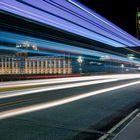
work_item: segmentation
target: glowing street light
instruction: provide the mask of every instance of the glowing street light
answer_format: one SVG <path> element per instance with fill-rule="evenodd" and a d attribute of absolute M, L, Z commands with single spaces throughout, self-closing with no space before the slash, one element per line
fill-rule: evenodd
<path fill-rule="evenodd" d="M 82 72 L 82 66 L 81 68 L 83 61 L 83 59 L 80 55 L 77 60 L 79 62 L 80 66 L 79 70 L 81 75 Z"/>
<path fill-rule="evenodd" d="M 79 58 L 76 60 L 80 63 L 84 62 L 83 61 L 83 59 L 80 55 Z"/>
<path fill-rule="evenodd" d="M 120 67 L 122 68 L 122 72 L 123 72 L 124 66 L 124 64 L 121 64 Z"/>

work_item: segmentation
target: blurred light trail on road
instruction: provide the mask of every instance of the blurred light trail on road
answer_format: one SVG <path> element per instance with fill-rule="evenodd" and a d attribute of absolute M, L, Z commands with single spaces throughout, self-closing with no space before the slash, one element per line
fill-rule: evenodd
<path fill-rule="evenodd" d="M 31 105 L 26 107 L 22 107 L 15 109 L 5 111 L 1 112 L 0 113 L 0 119 L 4 119 L 19 115 L 31 112 L 40 110 L 49 108 L 54 107 L 61 105 L 62 105 L 76 101 L 82 99 L 92 96 L 106 92 L 107 92 L 123 88 L 138 84 L 140 84 L 140 81 L 135 81 L 137 82 L 132 82 L 125 84 L 113 87 L 111 87 L 95 91 L 91 92 L 78 95 L 65 98 L 58 100 L 45 103 L 38 104 L 34 105 Z"/>
<path fill-rule="evenodd" d="M 33 89 L 29 90 L 28 88 L 28 90 L 18 91 L 8 92 L 4 92 L 0 94 L 0 99 L 12 97 L 25 95 L 28 94 L 32 94 L 41 92 L 48 91 L 63 89 L 77 87 L 89 85 L 98 84 L 105 83 L 109 82 L 118 81 L 118 79 L 110 79 L 108 80 L 102 80 L 92 81 L 86 82 L 76 83 L 75 85 L 75 83 L 63 85 L 45 86 L 47 87 Z"/>
<path fill-rule="evenodd" d="M 0 87 L 0 89 L 3 88 L 17 87 L 28 86 L 36 85 L 51 84 L 56 84 L 70 82 L 76 82 L 83 81 L 96 80 L 107 79 L 111 78 L 111 79 L 115 78 L 120 79 L 127 79 L 136 78 L 140 78 L 140 74 L 116 74 L 112 75 L 108 75 L 92 76 L 87 76 L 79 77 L 65 78 L 61 78 L 49 79 L 33 80 L 17 81 L 1 82 Z"/>

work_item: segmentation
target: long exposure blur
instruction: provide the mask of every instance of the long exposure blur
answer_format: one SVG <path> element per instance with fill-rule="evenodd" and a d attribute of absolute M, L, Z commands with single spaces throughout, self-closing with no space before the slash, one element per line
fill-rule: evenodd
<path fill-rule="evenodd" d="M 1 0 L 0 5 L 0 80 L 0 140 L 85 140 L 122 139 L 122 129 L 130 121 L 139 113 L 140 97 L 139 90 L 140 92 L 140 41 L 123 30 L 105 18 L 85 6 L 77 0 L 5 0 Z M 123 135 L 134 140 L 134 134 L 129 133 L 133 127 Z M 137 11 L 138 29 L 139 29 L 140 14 L 139 10 Z M 118 126 L 119 122 L 126 118 L 129 118 Z M 135 135 L 140 134 L 136 130 Z M 135 124 L 140 124 L 140 121 Z"/>

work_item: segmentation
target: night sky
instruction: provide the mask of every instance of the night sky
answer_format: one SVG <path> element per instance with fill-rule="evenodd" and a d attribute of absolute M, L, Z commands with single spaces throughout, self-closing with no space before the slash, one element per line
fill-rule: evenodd
<path fill-rule="evenodd" d="M 101 15 L 107 18 L 107 19 L 115 24 L 127 32 L 134 36 L 136 36 L 136 7 L 140 6 L 140 0 L 78 0 L 81 2 L 85 5 L 92 9 Z M 124 3 L 121 2 L 123 1 Z"/>

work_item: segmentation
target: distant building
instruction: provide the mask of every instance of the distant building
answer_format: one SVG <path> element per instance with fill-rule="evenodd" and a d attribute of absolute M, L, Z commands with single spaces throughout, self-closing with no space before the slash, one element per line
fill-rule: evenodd
<path fill-rule="evenodd" d="M 10 54 L 4 55 L 0 55 L 0 75 L 21 75 L 25 74 L 30 75 L 35 74 L 33 75 L 53 74 L 71 74 L 72 72 L 71 59 L 68 57 L 49 56 L 28 56 L 28 53 L 31 51 L 39 51 L 38 47 L 34 44 L 27 41 L 23 42 L 21 42 L 16 44 L 16 48 L 18 48 L 18 51 L 13 55 L 8 55 Z"/>
<path fill-rule="evenodd" d="M 25 42 L 21 42 L 16 44 L 16 48 L 18 48 L 18 51 L 13 55 L 1 55 L 0 58 L 0 75 L 16 75 L 26 74 L 33 75 L 31 74 L 37 75 L 42 74 L 71 74 L 72 72 L 71 62 L 70 58 L 66 57 L 50 56 L 28 56 L 28 53 L 31 51 L 35 51 L 35 52 L 39 51 L 38 46 L 30 42 L 26 41 Z"/>
<path fill-rule="evenodd" d="M 140 41 L 140 7 L 138 8 L 137 8 L 136 21 L 136 29 L 137 37 Z"/>
<path fill-rule="evenodd" d="M 44 57 L 25 57 L 26 58 L 21 57 L 5 55 L 1 55 L 0 58 L 0 75 L 14 75 L 19 74 L 17 75 L 24 74 L 59 74 L 71 74 L 72 72 L 71 59 L 67 57 L 56 57 L 52 56 Z"/>

